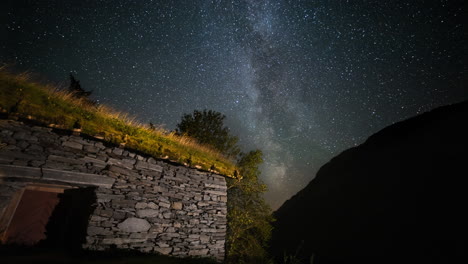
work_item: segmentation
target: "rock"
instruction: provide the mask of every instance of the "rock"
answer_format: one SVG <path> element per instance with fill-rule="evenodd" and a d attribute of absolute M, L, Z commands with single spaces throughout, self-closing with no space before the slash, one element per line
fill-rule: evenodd
<path fill-rule="evenodd" d="M 151 202 L 147 204 L 148 207 L 152 209 L 157 209 L 160 207 L 153 202 Z"/>
<path fill-rule="evenodd" d="M 79 143 L 71 141 L 66 141 L 62 143 L 62 146 L 71 148 L 81 150 L 83 149 L 83 145 Z"/>
<path fill-rule="evenodd" d="M 170 208 L 171 204 L 170 206 L 170 203 L 165 202 L 161 202 L 157 205 L 161 206 L 159 207 Z"/>
<path fill-rule="evenodd" d="M 97 153 L 99 152 L 99 148 L 95 146 L 89 145 L 85 145 L 84 148 L 85 151 L 91 153 Z"/>
<path fill-rule="evenodd" d="M 117 226 L 122 232 L 128 232 L 132 233 L 133 232 L 144 232 L 148 231 L 151 227 L 151 226 L 148 221 L 143 219 L 137 218 L 128 218 Z"/>
<path fill-rule="evenodd" d="M 118 155 L 122 155 L 124 150 L 121 148 L 115 148 L 111 151 L 115 154 Z"/>
<path fill-rule="evenodd" d="M 181 210 L 183 206 L 181 202 L 173 202 L 172 205 L 172 209 L 179 210 Z"/>
<path fill-rule="evenodd" d="M 137 204 L 136 202 L 135 208 L 138 209 L 143 209 L 148 207 L 148 204 L 143 202 L 138 202 Z"/>
<path fill-rule="evenodd" d="M 168 255 L 172 252 L 173 248 L 169 247 L 165 247 L 163 248 L 159 247 L 155 247 L 154 250 L 155 251 L 159 253 L 164 255 Z"/>
<path fill-rule="evenodd" d="M 126 213 L 124 212 L 119 211 L 115 211 L 112 217 L 117 220 L 120 220 L 125 219 L 126 215 Z"/>
<path fill-rule="evenodd" d="M 166 219 L 168 219 L 172 217 L 172 213 L 168 212 L 164 213 L 163 212 L 163 217 Z"/>
<path fill-rule="evenodd" d="M 149 209 L 145 209 L 141 210 L 138 210 L 137 212 L 137 216 L 142 218 L 147 217 L 157 217 L 159 213 L 159 210 Z"/>

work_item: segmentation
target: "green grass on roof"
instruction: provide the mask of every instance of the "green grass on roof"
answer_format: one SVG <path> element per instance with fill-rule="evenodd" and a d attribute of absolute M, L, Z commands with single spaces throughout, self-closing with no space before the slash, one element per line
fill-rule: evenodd
<path fill-rule="evenodd" d="M 124 143 L 126 147 L 138 150 L 157 158 L 165 158 L 195 167 L 200 167 L 205 170 L 209 170 L 213 165 L 217 172 L 226 176 L 232 177 L 236 168 L 233 162 L 212 148 L 198 144 L 194 139 L 184 136 L 177 135 L 159 128 L 152 130 L 148 126 L 138 122 L 124 113 L 116 111 L 105 105 L 99 105 L 95 106 L 82 99 L 77 99 L 63 89 L 59 89 L 51 85 L 45 85 L 37 83 L 31 81 L 28 74 L 21 74 L 17 75 L 9 73 L 4 68 L 0 68 L 0 107 L 3 111 L 10 112 L 25 118 L 29 118 L 59 128 L 72 130 L 79 123 L 83 133 L 88 135 L 102 137 L 106 141 L 117 144 Z"/>

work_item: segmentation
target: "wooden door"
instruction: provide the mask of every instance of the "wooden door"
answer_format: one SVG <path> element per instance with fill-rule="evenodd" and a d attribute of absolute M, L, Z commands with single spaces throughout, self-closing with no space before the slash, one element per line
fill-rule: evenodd
<path fill-rule="evenodd" d="M 46 226 L 54 209 L 59 202 L 58 192 L 51 192 L 25 189 L 21 199 L 6 232 L 6 241 L 10 244 L 29 245 L 33 245 L 46 238 L 45 232 L 46 230 Z"/>

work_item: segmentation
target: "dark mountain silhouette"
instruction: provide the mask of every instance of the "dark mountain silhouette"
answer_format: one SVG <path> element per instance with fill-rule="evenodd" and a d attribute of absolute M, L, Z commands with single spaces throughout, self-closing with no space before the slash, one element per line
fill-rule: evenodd
<path fill-rule="evenodd" d="M 275 212 L 276 221 L 272 239 L 271 252 L 279 260 L 283 260 L 284 255 L 290 256 L 295 255 L 306 263 L 310 263 L 310 256 L 314 254 L 314 264 L 333 263 L 467 263 L 468 245 L 468 141 L 468 101 L 462 103 L 438 108 L 432 111 L 390 126 L 373 135 L 363 144 L 345 151 L 323 166 L 309 185 L 294 196 Z"/>

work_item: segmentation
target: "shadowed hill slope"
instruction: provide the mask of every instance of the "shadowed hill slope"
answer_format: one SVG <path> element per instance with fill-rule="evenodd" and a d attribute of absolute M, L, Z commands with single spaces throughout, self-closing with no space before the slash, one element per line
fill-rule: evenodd
<path fill-rule="evenodd" d="M 285 255 L 297 255 L 306 263 L 310 263 L 310 256 L 314 253 L 314 264 L 329 263 L 460 263 L 460 258 L 466 258 L 468 241 L 468 219 L 465 212 L 468 198 L 468 101 L 454 105 L 441 107 L 432 111 L 390 126 L 373 135 L 362 145 L 345 151 L 323 166 L 317 174 L 316 178 L 275 212 L 276 221 L 272 242 L 271 252 L 280 260 Z"/>

